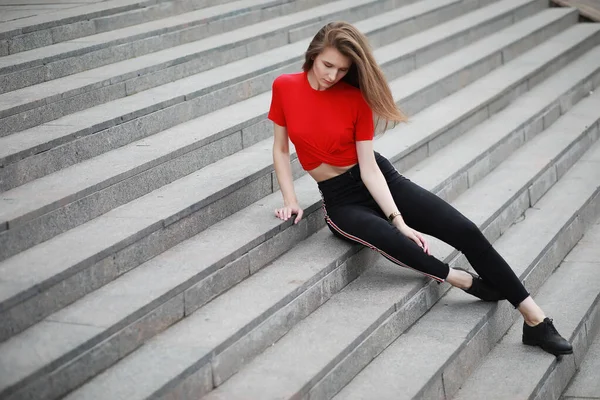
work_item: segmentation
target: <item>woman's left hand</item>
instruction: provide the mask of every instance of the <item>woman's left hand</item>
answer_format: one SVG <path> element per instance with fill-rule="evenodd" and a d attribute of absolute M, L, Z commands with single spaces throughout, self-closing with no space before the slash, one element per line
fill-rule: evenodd
<path fill-rule="evenodd" d="M 402 221 L 399 225 L 394 224 L 400 232 L 408 238 L 412 240 L 423 249 L 426 254 L 430 255 L 429 246 L 423 234 L 411 228 Z"/>
<path fill-rule="evenodd" d="M 429 255 L 430 255 L 430 251 L 428 243 L 422 233 L 419 232 L 413 229 L 413 232 L 415 235 L 420 241 L 422 243 L 422 247 L 425 253 Z"/>

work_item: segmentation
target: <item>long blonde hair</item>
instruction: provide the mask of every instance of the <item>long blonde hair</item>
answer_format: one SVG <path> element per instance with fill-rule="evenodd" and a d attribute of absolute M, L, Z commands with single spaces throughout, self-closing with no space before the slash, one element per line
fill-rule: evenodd
<path fill-rule="evenodd" d="M 334 48 L 352 61 L 351 67 L 342 80 L 351 85 L 360 89 L 364 98 L 375 115 L 385 120 L 384 131 L 390 121 L 397 123 L 407 121 L 407 116 L 396 106 L 389 86 L 381 69 L 376 62 L 371 48 L 365 35 L 352 25 L 346 22 L 330 22 L 319 30 L 311 42 L 305 54 L 305 61 L 302 68 L 306 72 L 313 68 L 314 60 L 325 48 L 330 47 Z"/>

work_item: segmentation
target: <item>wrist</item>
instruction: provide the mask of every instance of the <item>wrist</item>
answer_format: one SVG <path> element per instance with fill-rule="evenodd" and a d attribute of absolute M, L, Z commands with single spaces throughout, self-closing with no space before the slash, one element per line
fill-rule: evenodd
<path fill-rule="evenodd" d="M 395 227 L 400 228 L 406 225 L 406 224 L 401 215 L 397 215 L 391 222 Z"/>
<path fill-rule="evenodd" d="M 388 221 L 391 223 L 393 223 L 395 219 L 396 219 L 401 216 L 401 213 L 397 210 L 392 212 L 388 215 Z"/>

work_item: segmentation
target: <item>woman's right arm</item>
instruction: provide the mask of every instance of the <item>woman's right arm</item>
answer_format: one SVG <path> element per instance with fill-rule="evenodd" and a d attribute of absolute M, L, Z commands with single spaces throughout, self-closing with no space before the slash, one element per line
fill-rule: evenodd
<path fill-rule="evenodd" d="M 274 123 L 274 133 L 273 156 L 274 165 L 277 178 L 283 197 L 284 203 L 284 207 L 275 210 L 275 215 L 282 220 L 288 220 L 294 214 L 298 215 L 294 221 L 296 225 L 301 219 L 304 211 L 299 207 L 294 188 L 290 160 L 288 132 L 286 128 Z"/>

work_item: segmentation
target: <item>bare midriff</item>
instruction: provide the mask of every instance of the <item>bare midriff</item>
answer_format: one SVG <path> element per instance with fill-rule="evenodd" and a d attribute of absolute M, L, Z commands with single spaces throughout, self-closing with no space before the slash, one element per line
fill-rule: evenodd
<path fill-rule="evenodd" d="M 318 167 L 306 172 L 316 181 L 319 182 L 330 179 L 342 174 L 357 164 L 346 166 L 335 166 L 323 163 L 318 166 Z"/>

